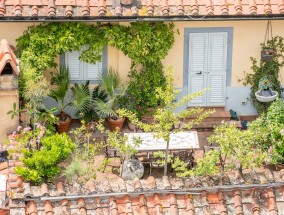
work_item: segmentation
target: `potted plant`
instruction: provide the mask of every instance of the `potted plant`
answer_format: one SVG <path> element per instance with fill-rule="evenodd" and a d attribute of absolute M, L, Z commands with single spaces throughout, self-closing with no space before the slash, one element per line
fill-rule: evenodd
<path fill-rule="evenodd" d="M 125 87 L 121 87 L 121 80 L 119 75 L 118 72 L 111 68 L 103 72 L 100 78 L 101 83 L 100 85 L 102 89 L 103 89 L 107 96 L 107 100 L 106 102 L 101 99 L 97 99 L 95 103 L 95 108 L 99 116 L 103 118 L 106 118 L 109 124 L 109 127 L 111 131 L 113 131 L 117 129 L 121 132 L 125 118 L 121 118 L 117 113 L 118 103 L 119 98 L 125 93 Z"/>
<path fill-rule="evenodd" d="M 57 103 L 59 107 L 59 114 L 57 115 L 58 119 L 58 123 L 56 125 L 57 132 L 60 133 L 66 132 L 68 131 L 72 121 L 72 117 L 65 112 L 65 108 L 70 105 L 70 102 L 66 101 L 66 96 L 70 88 L 70 78 L 69 71 L 68 67 L 62 66 L 61 65 L 59 73 L 56 69 L 51 75 L 51 83 L 54 87 L 50 92 L 49 96 L 54 99 Z"/>
<path fill-rule="evenodd" d="M 278 92 L 271 89 L 272 85 L 269 79 L 266 76 L 261 79 L 260 78 L 259 85 L 259 90 L 256 92 L 255 93 L 256 99 L 261 102 L 269 102 L 274 101 L 277 97 L 278 96 Z"/>
<path fill-rule="evenodd" d="M 100 100 L 106 103 L 107 95 L 104 91 L 100 89 L 100 85 L 96 86 L 93 91 L 92 93 L 90 90 L 89 85 L 90 81 L 86 81 L 86 83 L 84 84 L 79 84 L 75 83 L 71 88 L 71 93 L 72 101 L 70 102 L 70 106 L 74 108 L 76 111 L 75 116 L 80 117 L 86 124 L 87 129 L 90 131 L 94 131 L 95 126 L 96 122 L 99 117 L 94 107 L 95 105 L 95 101 Z"/>

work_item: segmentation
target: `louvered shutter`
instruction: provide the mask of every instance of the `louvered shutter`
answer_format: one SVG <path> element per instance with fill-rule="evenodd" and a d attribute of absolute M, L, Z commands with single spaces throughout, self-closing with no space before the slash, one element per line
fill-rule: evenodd
<path fill-rule="evenodd" d="M 218 33 L 209 33 L 209 37 L 208 58 L 208 86 L 210 89 L 207 94 L 207 105 L 212 106 L 225 105 L 225 86 L 226 82 L 227 60 L 227 43 L 228 37 L 226 32 L 222 32 Z"/>
<path fill-rule="evenodd" d="M 80 52 L 78 51 L 74 51 L 76 52 L 69 52 L 65 53 L 65 63 L 68 67 L 69 69 L 70 77 L 71 81 L 76 80 L 82 80 L 83 78 L 83 63 L 80 61 L 79 60 Z"/>
<path fill-rule="evenodd" d="M 98 62 L 95 64 L 87 64 L 86 62 L 85 67 L 85 72 L 84 76 L 85 80 L 91 80 L 95 81 L 99 80 L 100 75 L 102 71 L 102 62 Z"/>
<path fill-rule="evenodd" d="M 193 33 L 189 34 L 189 52 L 188 79 L 189 77 L 188 84 L 188 88 L 189 94 L 199 91 L 203 90 L 206 86 L 206 82 L 207 62 L 207 51 L 208 37 L 208 33 Z M 206 94 L 203 95 L 198 97 L 190 101 L 188 105 L 191 106 L 201 106 L 206 105 Z"/>

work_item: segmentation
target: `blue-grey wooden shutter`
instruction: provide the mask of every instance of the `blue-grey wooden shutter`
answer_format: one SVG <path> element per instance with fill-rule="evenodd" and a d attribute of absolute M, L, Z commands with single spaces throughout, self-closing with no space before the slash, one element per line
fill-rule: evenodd
<path fill-rule="evenodd" d="M 83 62 L 79 61 L 80 52 L 78 51 L 74 51 L 76 52 L 66 52 L 65 55 L 65 63 L 67 67 L 68 65 L 70 76 L 71 81 L 78 81 L 83 80 Z"/>
<path fill-rule="evenodd" d="M 91 64 L 85 63 L 84 72 L 85 70 L 84 77 L 85 80 L 98 81 L 102 71 L 102 62 L 98 62 L 95 64 Z"/>
<path fill-rule="evenodd" d="M 188 94 L 203 90 L 206 86 L 207 60 L 207 51 L 208 37 L 208 33 L 190 33 L 189 36 L 189 52 L 188 79 L 189 77 L 188 84 Z M 188 105 L 191 106 L 202 106 L 206 105 L 206 94 L 203 95 L 198 97 L 190 101 Z"/>
<path fill-rule="evenodd" d="M 207 106 L 221 106 L 225 105 L 225 93 L 226 83 L 227 61 L 227 46 L 228 36 L 226 32 L 219 32 L 217 33 L 209 33 L 209 37 L 208 58 L 208 84 L 209 90 L 207 94 Z"/>

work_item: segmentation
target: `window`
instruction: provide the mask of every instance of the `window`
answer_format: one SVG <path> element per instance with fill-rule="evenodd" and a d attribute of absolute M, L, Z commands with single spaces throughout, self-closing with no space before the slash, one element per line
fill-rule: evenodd
<path fill-rule="evenodd" d="M 80 61 L 79 58 L 81 51 L 67 52 L 62 56 L 61 61 L 63 63 L 67 66 L 68 66 L 70 74 L 70 78 L 72 82 L 78 82 L 76 83 L 84 82 L 90 79 L 91 83 L 97 83 L 99 82 L 99 78 L 101 74 L 103 69 L 105 69 L 107 64 L 106 60 L 107 56 L 106 49 L 105 47 L 102 54 L 102 61 L 95 64 L 91 64 L 84 62 Z"/>

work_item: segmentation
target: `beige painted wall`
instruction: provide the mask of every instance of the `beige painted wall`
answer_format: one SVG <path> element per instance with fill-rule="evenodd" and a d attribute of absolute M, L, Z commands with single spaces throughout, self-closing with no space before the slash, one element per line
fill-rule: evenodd
<path fill-rule="evenodd" d="M 238 79 L 243 77 L 244 71 L 250 72 L 251 62 L 249 57 L 256 57 L 258 60 L 260 57 L 260 43 L 262 43 L 264 39 L 267 21 L 226 21 L 222 22 L 204 21 L 200 21 L 196 22 L 193 21 L 189 22 L 176 22 L 175 25 L 177 29 L 179 29 L 180 34 L 175 36 L 175 43 L 174 47 L 170 50 L 168 55 L 164 61 L 164 65 L 172 65 L 176 74 L 175 77 L 175 87 L 182 87 L 183 65 L 184 41 L 184 28 L 197 28 L 220 27 L 233 27 L 233 48 L 232 71 L 232 81 L 231 86 L 242 86 Z M 273 33 L 274 36 L 279 35 L 284 37 L 284 21 L 272 21 Z M 281 71 L 281 77 L 283 77 L 280 83 L 284 83 L 284 68 Z"/>
<path fill-rule="evenodd" d="M 7 139 L 7 134 L 12 132 L 16 130 L 19 121 L 17 117 L 16 117 L 13 119 L 11 119 L 11 115 L 7 115 L 7 112 L 12 109 L 13 105 L 15 102 L 18 108 L 19 103 L 19 99 L 18 90 L 0 90 L 0 138 L 0 147 Z"/>

